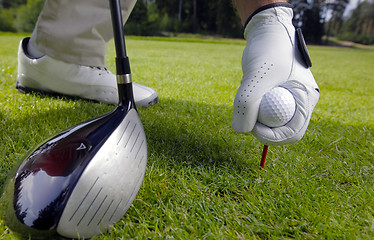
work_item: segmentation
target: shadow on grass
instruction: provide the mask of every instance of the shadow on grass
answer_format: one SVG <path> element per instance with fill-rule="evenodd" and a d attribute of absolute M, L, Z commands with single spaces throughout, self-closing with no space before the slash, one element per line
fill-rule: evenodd
<path fill-rule="evenodd" d="M 252 148 L 256 148 L 256 166 L 259 153 L 259 145 L 253 137 L 238 135 L 231 129 L 231 111 L 229 107 L 174 100 L 161 100 L 160 103 L 145 110 L 139 109 L 140 115 L 147 135 L 149 158 L 161 157 L 171 165 L 180 164 L 197 165 L 209 167 L 223 166 L 239 170 L 242 164 L 248 165 L 248 161 L 240 161 L 244 158 L 235 150 L 248 148 L 248 153 L 253 154 Z M 109 111 L 115 107 L 102 104 L 94 104 L 81 101 L 84 103 L 75 105 L 74 108 L 53 108 L 35 113 L 28 110 L 26 115 L 11 119 L 7 118 L 6 114 L 0 113 L 2 124 L 0 131 L 2 141 L 2 159 L 1 184 L 2 186 L 10 168 L 14 167 L 28 151 L 54 135 L 74 125 L 96 117 Z"/>
<path fill-rule="evenodd" d="M 140 114 L 147 138 L 149 158 L 162 158 L 171 166 L 188 164 L 190 166 L 219 167 L 229 168 L 236 171 L 250 170 L 258 167 L 262 145 L 251 135 L 243 135 L 235 133 L 231 126 L 232 108 L 222 105 L 215 105 L 185 101 L 161 99 L 160 103 L 147 109 L 139 109 Z M 15 119 L 8 119 L 0 111 L 0 118 L 3 124 L 0 130 L 2 141 L 2 157 L 9 166 L 15 165 L 18 159 L 22 159 L 23 155 L 41 142 L 65 129 L 108 112 L 115 107 L 103 104 L 95 104 L 82 101 L 82 104 L 77 104 L 74 108 L 50 109 L 38 114 L 32 114 Z M 291 155 L 299 155 L 304 152 L 316 156 L 323 153 L 321 149 L 325 149 L 324 154 L 335 156 L 337 148 L 346 148 L 347 142 L 350 138 L 362 139 L 368 142 L 373 137 L 370 131 L 354 126 L 347 126 L 327 121 L 318 120 L 318 122 L 312 122 L 303 140 L 295 144 L 300 146 L 286 145 Z M 0 182 L 3 183 L 6 170 L 3 162 Z M 309 149 L 301 148 L 300 145 L 304 147 L 310 145 Z M 357 136 L 350 134 L 357 132 Z M 371 148 L 370 144 L 365 148 Z"/>
<path fill-rule="evenodd" d="M 230 107 L 185 101 L 167 100 L 163 100 L 160 104 L 149 109 L 141 111 L 141 115 L 148 140 L 148 144 L 150 156 L 163 158 L 172 165 L 182 165 L 210 167 L 230 167 L 231 169 L 242 170 L 243 164 L 248 165 L 248 161 L 242 161 L 243 157 L 236 150 L 242 150 L 246 149 L 246 153 L 253 153 L 254 148 L 257 152 L 259 148 L 259 143 L 251 136 L 237 135 L 231 127 L 232 108 Z M 258 158 L 256 151 L 256 158 Z"/>

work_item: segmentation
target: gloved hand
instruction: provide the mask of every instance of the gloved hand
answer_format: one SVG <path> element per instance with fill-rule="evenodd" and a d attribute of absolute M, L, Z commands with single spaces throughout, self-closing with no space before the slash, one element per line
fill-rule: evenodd
<path fill-rule="evenodd" d="M 247 40 L 247 44 L 243 53 L 242 62 L 243 77 L 234 101 L 233 118 L 232 125 L 235 131 L 242 133 L 250 132 L 262 143 L 268 145 L 278 145 L 296 142 L 302 138 L 308 126 L 313 110 L 319 99 L 319 89 L 309 68 L 311 65 L 309 57 L 301 32 L 296 32 L 292 23 L 293 11 L 289 4 L 285 3 L 283 4 L 275 4 L 266 6 L 259 10 L 250 20 L 245 29 L 244 35 Z M 294 96 L 296 103 L 296 110 L 292 119 L 284 126 L 272 128 L 265 126 L 257 121 L 260 103 L 263 95 L 273 88 L 278 86 L 284 87 L 289 90 Z"/>

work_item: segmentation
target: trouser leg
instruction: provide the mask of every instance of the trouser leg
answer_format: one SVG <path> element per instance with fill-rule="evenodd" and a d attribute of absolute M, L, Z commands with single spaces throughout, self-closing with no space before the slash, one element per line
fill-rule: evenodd
<path fill-rule="evenodd" d="M 34 29 L 31 39 L 32 44 L 41 52 L 55 59 L 71 63 L 88 66 L 105 67 L 105 54 L 109 40 L 113 37 L 113 33 L 109 5 L 109 1 L 105 0 L 47 0 Z M 137 0 L 121 0 L 122 11 L 124 22 L 126 22 Z"/>

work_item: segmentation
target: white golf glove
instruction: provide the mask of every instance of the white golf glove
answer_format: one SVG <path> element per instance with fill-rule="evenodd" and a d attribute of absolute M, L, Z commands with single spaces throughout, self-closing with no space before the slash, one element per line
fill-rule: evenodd
<path fill-rule="evenodd" d="M 302 138 L 308 126 L 313 110 L 319 99 L 319 89 L 309 68 L 311 66 L 310 59 L 301 32 L 296 31 L 292 23 L 293 12 L 290 4 L 286 3 L 277 3 L 268 5 L 258 10 L 249 21 L 245 29 L 244 35 L 247 40 L 247 44 L 243 53 L 242 62 L 243 77 L 234 101 L 233 118 L 232 125 L 235 131 L 242 133 L 246 133 L 250 132 L 262 143 L 268 145 L 278 145 L 296 142 Z M 292 119 L 284 126 L 271 128 L 262 124 L 257 121 L 260 103 L 263 95 L 273 88 L 278 86 L 284 87 L 289 90 L 293 95 L 296 102 L 296 110 Z"/>

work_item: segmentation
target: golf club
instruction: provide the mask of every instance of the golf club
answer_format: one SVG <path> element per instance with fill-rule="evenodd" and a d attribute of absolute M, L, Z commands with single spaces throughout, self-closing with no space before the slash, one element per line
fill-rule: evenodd
<path fill-rule="evenodd" d="M 147 145 L 144 130 L 134 102 L 130 66 L 126 52 L 120 1 L 116 0 L 110 0 L 110 5 L 114 34 L 116 53 L 116 63 L 119 103 L 113 111 L 104 115 L 72 127 L 47 140 L 28 153 L 23 161 L 5 187 L 3 205 L 7 225 L 16 232 L 26 235 L 42 237 L 56 234 L 64 237 L 75 238 L 89 238 L 100 234 L 120 220 L 133 202 L 142 183 L 145 172 L 147 160 Z"/>

